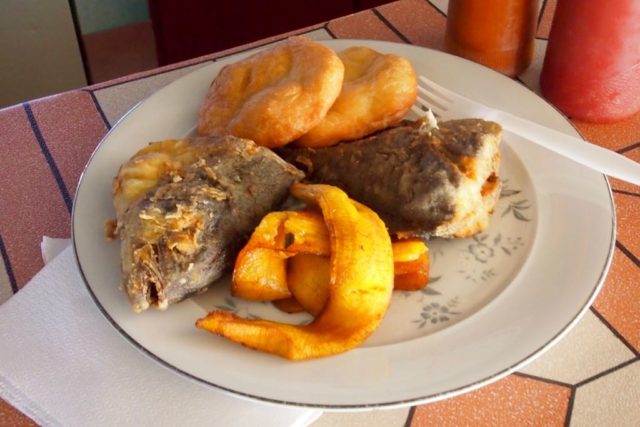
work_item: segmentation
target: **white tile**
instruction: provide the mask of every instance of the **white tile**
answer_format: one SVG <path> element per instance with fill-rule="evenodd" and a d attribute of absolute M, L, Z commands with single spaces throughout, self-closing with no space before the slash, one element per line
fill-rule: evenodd
<path fill-rule="evenodd" d="M 540 13 L 542 12 L 542 8 L 544 1 L 545 0 L 538 0 L 538 18 L 540 18 Z"/>
<path fill-rule="evenodd" d="M 570 425 L 574 427 L 585 426 L 614 426 L 619 427 L 632 426 L 636 427 L 640 425 L 640 360 L 584 385 L 579 387 L 576 392 Z"/>
<path fill-rule="evenodd" d="M 378 410 L 363 412 L 355 412 L 351 413 L 343 412 L 326 412 L 315 422 L 310 426 L 315 427 L 347 426 L 349 427 L 401 427 L 405 425 L 409 412 L 409 408 L 403 408 L 399 409 Z"/>
<path fill-rule="evenodd" d="M 107 119 L 111 125 L 115 124 L 122 116 L 140 101 L 146 98 L 159 89 L 178 78 L 183 76 L 203 66 L 210 64 L 212 62 L 208 61 L 203 63 L 194 65 L 160 74 L 96 90 L 94 93 Z"/>
<path fill-rule="evenodd" d="M 591 377 L 623 362 L 630 360 L 635 355 L 589 310 L 575 327 L 557 344 L 536 360 L 520 371 L 524 373 L 567 383 L 574 384 Z"/>
<path fill-rule="evenodd" d="M 332 39 L 332 37 L 324 28 L 320 28 L 320 29 L 315 30 L 302 34 L 308 39 L 317 41 L 320 40 L 325 40 Z"/>
<path fill-rule="evenodd" d="M 429 0 L 429 4 L 430 3 L 438 9 L 444 14 L 446 15 L 447 13 L 449 0 Z"/>
<path fill-rule="evenodd" d="M 531 64 L 518 78 L 530 89 L 539 95 L 540 95 L 540 91 L 539 78 L 543 63 L 547 45 L 547 40 L 539 39 L 535 39 L 535 47 L 534 56 Z"/>
<path fill-rule="evenodd" d="M 0 257 L 0 304 L 1 304 L 10 298 L 13 294 L 10 282 L 6 269 L 5 265 L 2 259 Z"/>

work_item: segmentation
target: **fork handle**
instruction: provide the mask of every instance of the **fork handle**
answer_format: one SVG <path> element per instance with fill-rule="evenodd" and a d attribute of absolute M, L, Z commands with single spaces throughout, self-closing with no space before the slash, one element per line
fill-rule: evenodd
<path fill-rule="evenodd" d="M 640 164 L 622 155 L 586 141 L 563 133 L 502 111 L 498 111 L 491 118 L 501 124 L 504 129 L 523 137 L 548 149 L 605 174 L 640 186 Z"/>

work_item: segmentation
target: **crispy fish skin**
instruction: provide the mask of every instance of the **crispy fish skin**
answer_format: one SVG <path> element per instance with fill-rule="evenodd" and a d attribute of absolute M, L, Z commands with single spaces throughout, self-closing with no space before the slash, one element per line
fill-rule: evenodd
<path fill-rule="evenodd" d="M 404 237 L 467 237 L 486 229 L 500 192 L 498 173 L 500 158 L 499 148 L 502 132 L 500 124 L 477 119 L 454 120 L 439 123 L 438 129 L 428 126 L 425 118 L 414 122 L 406 122 L 363 139 L 322 148 L 305 148 L 285 147 L 278 152 L 286 160 L 305 171 L 307 181 L 338 186 L 353 198 L 375 210 L 383 219 L 392 232 Z"/>
<path fill-rule="evenodd" d="M 153 306 L 162 309 L 191 295 L 205 290 L 230 267 L 239 248 L 265 214 L 272 210 L 287 196 L 290 185 L 302 177 L 302 173 L 267 149 L 258 146 L 249 140 L 228 136 L 224 137 L 200 137 L 188 140 L 161 142 L 167 146 L 148 147 L 124 165 L 114 183 L 114 199 L 117 203 L 118 213 L 117 234 L 121 240 L 121 263 L 124 287 L 135 313 Z M 137 195 L 131 188 L 138 190 L 141 175 L 154 178 L 143 184 L 144 194 Z M 134 199 L 123 197 L 127 190 Z"/>

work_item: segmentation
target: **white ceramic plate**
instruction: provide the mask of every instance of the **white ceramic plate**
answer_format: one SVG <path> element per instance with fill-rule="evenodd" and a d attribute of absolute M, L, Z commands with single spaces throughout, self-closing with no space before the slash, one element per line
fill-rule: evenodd
<path fill-rule="evenodd" d="M 305 362 L 290 362 L 272 355 L 256 352 L 194 328 L 194 320 L 217 308 L 296 323 L 309 320 L 303 315 L 283 315 L 266 303 L 249 303 L 231 298 L 224 280 L 206 294 L 171 307 L 167 312 L 151 311 L 136 315 L 131 311 L 125 294 L 120 290 L 119 243 L 104 240 L 103 224 L 114 215 L 110 197 L 111 181 L 121 163 L 150 141 L 181 137 L 192 132 L 198 109 L 212 79 L 223 65 L 238 59 L 237 55 L 208 65 L 166 86 L 133 109 L 109 132 L 93 155 L 81 179 L 73 211 L 73 236 L 76 255 L 88 288 L 105 316 L 130 342 L 163 365 L 183 375 L 235 395 L 278 404 L 327 408 L 332 410 L 402 406 L 446 398 L 492 382 L 521 367 L 554 344 L 578 321 L 595 297 L 609 268 L 615 237 L 615 218 L 610 188 L 604 176 L 511 135 L 504 135 L 502 176 L 507 182 L 489 230 L 473 239 L 431 242 L 432 282 L 424 292 L 397 292 L 382 325 L 362 347 L 341 355 Z M 404 44 L 357 40 L 333 40 L 325 43 L 336 50 L 355 45 L 366 45 L 383 52 L 392 52 L 410 58 L 416 70 L 441 84 L 480 101 L 575 135 L 575 130 L 556 110 L 522 85 L 488 69 L 447 54 Z"/>

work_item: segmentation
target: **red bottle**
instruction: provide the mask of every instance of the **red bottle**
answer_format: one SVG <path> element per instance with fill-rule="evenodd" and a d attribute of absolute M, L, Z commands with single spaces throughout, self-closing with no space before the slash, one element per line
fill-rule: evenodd
<path fill-rule="evenodd" d="M 558 0 L 540 80 L 543 96 L 572 118 L 594 122 L 611 122 L 627 117 L 640 110 L 640 0 Z"/>

